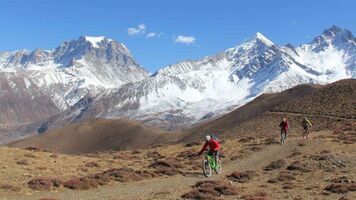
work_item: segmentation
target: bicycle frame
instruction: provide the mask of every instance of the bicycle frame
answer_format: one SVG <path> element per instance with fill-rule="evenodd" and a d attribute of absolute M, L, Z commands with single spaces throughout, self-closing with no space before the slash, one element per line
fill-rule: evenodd
<path fill-rule="evenodd" d="M 206 154 L 206 159 L 209 163 L 212 169 L 216 169 L 217 165 L 215 160 L 213 156 L 208 154 Z"/>

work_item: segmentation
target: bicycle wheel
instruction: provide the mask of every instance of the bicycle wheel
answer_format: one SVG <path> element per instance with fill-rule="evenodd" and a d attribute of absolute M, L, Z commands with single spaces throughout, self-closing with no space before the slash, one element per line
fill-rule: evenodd
<path fill-rule="evenodd" d="M 217 167 L 213 170 L 217 173 L 215 174 L 221 174 L 222 172 L 222 163 L 220 160 L 217 162 Z"/>
<path fill-rule="evenodd" d="M 205 159 L 202 164 L 203 170 L 203 172 L 206 177 L 210 177 L 211 175 L 211 171 L 212 171 L 209 161 Z"/>

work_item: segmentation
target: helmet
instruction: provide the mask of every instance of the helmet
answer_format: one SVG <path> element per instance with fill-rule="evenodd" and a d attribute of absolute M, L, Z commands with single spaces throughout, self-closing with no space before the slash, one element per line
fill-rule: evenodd
<path fill-rule="evenodd" d="M 210 141 L 211 140 L 211 136 L 210 135 L 206 135 L 205 137 L 206 141 Z"/>

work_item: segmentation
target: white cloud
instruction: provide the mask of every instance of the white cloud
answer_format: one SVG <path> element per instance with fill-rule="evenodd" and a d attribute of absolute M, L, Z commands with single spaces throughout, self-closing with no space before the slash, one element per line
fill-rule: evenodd
<path fill-rule="evenodd" d="M 178 35 L 180 36 L 176 37 L 174 41 L 177 43 L 180 43 L 188 45 L 194 43 L 195 43 L 196 39 L 196 38 L 192 36 L 188 36 Z"/>
<path fill-rule="evenodd" d="M 164 34 L 162 32 L 156 33 L 158 32 L 149 32 L 148 34 L 147 32 L 146 38 L 154 38 L 155 37 L 159 38 L 163 36 Z"/>
<path fill-rule="evenodd" d="M 150 32 L 145 36 L 148 38 L 156 37 L 157 35 L 158 34 L 154 32 Z"/>
<path fill-rule="evenodd" d="M 146 31 L 146 25 L 142 23 L 143 24 L 140 24 L 136 27 L 132 27 L 128 28 L 128 34 L 131 36 L 139 34 L 144 34 Z"/>

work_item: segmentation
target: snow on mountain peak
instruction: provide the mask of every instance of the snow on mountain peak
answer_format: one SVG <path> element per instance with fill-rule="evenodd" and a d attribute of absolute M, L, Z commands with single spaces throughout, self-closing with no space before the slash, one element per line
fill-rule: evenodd
<path fill-rule="evenodd" d="M 86 41 L 91 43 L 92 44 L 94 48 L 98 48 L 98 46 L 99 48 L 98 43 L 102 42 L 105 38 L 104 36 L 99 36 L 95 37 L 91 36 L 84 36 L 84 37 Z"/>
<path fill-rule="evenodd" d="M 330 32 L 336 34 L 341 31 L 344 30 L 339 27 L 335 25 L 334 25 L 328 29 L 327 28 L 324 32 L 324 34 L 328 32 Z"/>
<path fill-rule="evenodd" d="M 259 40 L 266 44 L 266 45 L 271 46 L 275 44 L 272 42 L 262 34 L 259 32 L 257 32 L 255 36 L 255 39 Z"/>
<path fill-rule="evenodd" d="M 236 58 L 239 57 L 239 59 L 248 60 L 250 56 L 254 56 L 259 55 L 263 53 L 268 49 L 275 45 L 274 44 L 273 42 L 272 42 L 263 35 L 261 33 L 257 32 L 254 37 L 237 46 L 233 48 L 228 49 L 225 51 L 230 59 Z M 241 57 L 246 57 L 244 58 Z"/>

